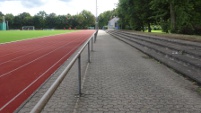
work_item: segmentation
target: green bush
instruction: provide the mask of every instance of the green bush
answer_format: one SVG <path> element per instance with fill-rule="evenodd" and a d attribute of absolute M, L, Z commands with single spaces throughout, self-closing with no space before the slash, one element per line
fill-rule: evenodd
<path fill-rule="evenodd" d="M 190 35 L 194 34 L 194 30 L 193 27 L 187 25 L 182 27 L 178 30 L 178 33 L 182 34 L 186 34 Z"/>
<path fill-rule="evenodd" d="M 169 27 L 169 26 L 168 22 L 163 22 L 165 23 L 161 23 L 161 25 L 162 31 L 168 33 Z"/>

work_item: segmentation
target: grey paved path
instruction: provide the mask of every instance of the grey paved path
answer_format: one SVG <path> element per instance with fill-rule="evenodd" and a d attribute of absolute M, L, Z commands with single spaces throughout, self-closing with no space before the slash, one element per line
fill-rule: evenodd
<path fill-rule="evenodd" d="M 88 71 L 83 70 L 83 87 L 82 92 L 85 94 L 80 98 L 76 98 L 75 95 L 77 92 L 77 64 L 73 67 L 69 74 L 62 83 L 59 88 L 52 97 L 43 111 L 43 113 L 201 113 L 201 95 L 198 91 L 198 87 L 191 82 L 187 80 L 170 69 L 122 42 L 112 37 L 103 31 L 99 31 L 97 42 L 94 46 L 94 51 L 91 58 L 92 63 L 88 67 Z M 61 71 L 57 71 L 47 82 L 41 89 L 36 92 L 34 96 L 27 101 L 27 103 L 18 110 L 21 113 L 25 113 L 29 112 Z M 86 50 L 82 56 L 82 67 L 83 69 L 87 67 L 86 58 L 87 51 Z"/>
<path fill-rule="evenodd" d="M 168 68 L 138 51 L 120 41 L 113 38 L 107 34 L 103 31 L 99 31 L 99 35 L 97 43 L 95 46 L 95 52 L 92 56 L 92 62 L 89 67 L 83 89 L 84 96 L 79 100 L 75 113 L 138 113 L 180 113 L 201 113 L 201 95 L 195 91 L 197 87 L 187 80 L 181 76 L 177 74 Z"/>

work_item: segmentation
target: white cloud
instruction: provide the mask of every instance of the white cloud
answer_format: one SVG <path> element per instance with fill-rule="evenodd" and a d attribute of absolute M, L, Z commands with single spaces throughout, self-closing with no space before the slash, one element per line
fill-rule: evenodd
<path fill-rule="evenodd" d="M 21 4 L 25 7 L 28 8 L 32 8 L 44 5 L 45 3 L 45 1 L 43 0 L 24 0 L 20 2 L 22 3 Z"/>
<path fill-rule="evenodd" d="M 23 8 L 22 7 L 24 6 L 22 6 L 20 1 L 5 1 L 1 2 L 1 4 L 0 11 L 5 14 L 7 13 L 11 13 L 15 15 L 19 14 L 19 12 L 23 12 Z"/>
<path fill-rule="evenodd" d="M 23 12 L 28 12 L 32 15 L 34 15 L 38 13 L 40 11 L 44 11 L 49 14 L 50 13 L 55 13 L 58 15 L 68 14 L 69 13 L 73 15 L 78 13 L 85 9 L 86 10 L 91 11 L 95 16 L 96 12 L 96 0 L 8 0 L 0 0 L 1 4 L 0 11 L 5 14 L 10 13 L 17 15 Z M 97 0 L 98 4 L 98 14 L 108 10 L 112 10 L 115 6 L 115 3 L 118 3 L 118 0 Z"/>

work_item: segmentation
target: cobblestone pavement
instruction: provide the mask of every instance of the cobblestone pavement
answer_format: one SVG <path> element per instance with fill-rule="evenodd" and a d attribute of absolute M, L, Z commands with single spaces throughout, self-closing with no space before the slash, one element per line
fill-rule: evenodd
<path fill-rule="evenodd" d="M 99 35 L 97 41 L 94 54 L 92 54 L 92 62 L 89 66 L 83 90 L 84 95 L 79 99 L 75 108 L 74 113 L 201 113 L 201 94 L 195 91 L 199 88 L 191 82 L 180 75 L 179 75 L 172 70 L 161 64 L 129 46 L 120 41 L 115 39 L 107 34 L 103 31 L 99 31 Z"/>
<path fill-rule="evenodd" d="M 50 100 L 42 112 L 43 113 L 201 113 L 201 94 L 197 93 L 198 87 L 192 82 L 179 75 L 172 70 L 154 60 L 135 49 L 112 37 L 103 31 L 99 31 L 97 41 L 94 47 L 94 52 L 92 53 L 91 62 L 85 75 L 85 69 L 87 66 L 87 51 L 85 50 L 82 56 L 82 74 L 83 88 L 82 90 L 83 94 L 81 98 L 76 98 L 74 94 L 77 94 L 77 65 L 74 66 Z M 57 78 L 59 74 L 68 63 L 67 61 L 44 85 L 23 105 L 15 112 L 26 113 L 30 111 L 56 78 Z"/>

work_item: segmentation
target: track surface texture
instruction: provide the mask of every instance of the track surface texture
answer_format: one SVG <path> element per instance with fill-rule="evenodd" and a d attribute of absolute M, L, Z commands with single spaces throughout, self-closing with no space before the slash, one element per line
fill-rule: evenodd
<path fill-rule="evenodd" d="M 201 84 L 201 43 L 199 43 L 187 41 L 182 40 L 165 38 L 161 37 L 152 36 L 135 34 L 136 33 L 122 31 L 118 30 L 108 30 L 107 32 L 111 35 L 138 49 L 143 52 L 163 63 L 175 70 L 183 75 L 188 77 L 200 84 Z"/>
<path fill-rule="evenodd" d="M 24 102 L 37 88 L 43 84 L 45 80 L 61 66 L 80 46 L 96 31 L 92 30 L 83 30 L 73 33 L 65 34 L 53 36 L 37 39 L 21 41 L 12 43 L 4 44 L 0 44 L 0 113 L 5 113 L 12 112 Z"/>

